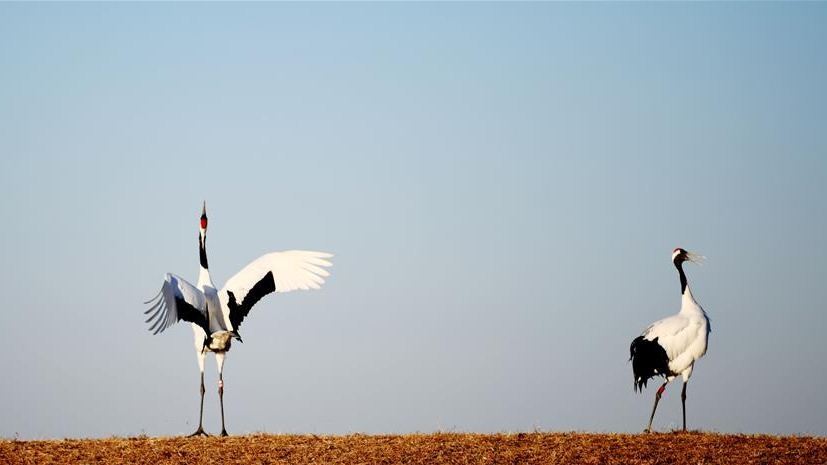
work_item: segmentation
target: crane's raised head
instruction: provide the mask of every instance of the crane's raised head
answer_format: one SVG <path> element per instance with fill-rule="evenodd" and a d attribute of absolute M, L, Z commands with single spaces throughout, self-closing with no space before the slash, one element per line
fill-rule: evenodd
<path fill-rule="evenodd" d="M 689 261 L 698 265 L 701 265 L 702 260 L 706 257 L 699 255 L 695 254 L 687 251 L 681 248 L 675 248 L 672 254 L 672 260 L 675 265 L 679 265 L 685 261 Z"/>
<path fill-rule="evenodd" d="M 207 229 L 208 221 L 206 213 L 206 203 L 205 200 L 202 209 L 202 213 L 200 219 L 200 226 L 201 230 L 205 230 Z"/>
<path fill-rule="evenodd" d="M 206 243 L 206 233 L 208 222 L 206 212 L 206 202 L 204 202 L 202 209 L 202 213 L 200 219 L 199 244 L 199 254 L 201 267 L 208 270 L 208 263 L 207 259 L 205 241 Z"/>

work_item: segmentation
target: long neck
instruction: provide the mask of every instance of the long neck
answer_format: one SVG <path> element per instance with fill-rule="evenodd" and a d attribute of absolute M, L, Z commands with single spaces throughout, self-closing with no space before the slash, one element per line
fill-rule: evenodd
<path fill-rule="evenodd" d="M 198 286 L 201 287 L 208 285 L 214 288 L 209 272 L 209 270 L 206 249 L 206 236 L 203 230 L 199 234 L 199 250 L 200 268 Z"/>
<path fill-rule="evenodd" d="M 682 261 L 675 261 L 674 264 L 678 271 L 681 285 L 681 294 L 684 295 L 687 289 L 688 283 L 686 276 L 682 268 Z"/>
<path fill-rule="evenodd" d="M 208 270 L 208 265 L 206 249 L 206 236 L 203 232 L 199 232 L 199 251 L 200 265 L 202 269 Z"/>
<path fill-rule="evenodd" d="M 688 285 L 688 281 L 682 267 L 682 262 L 675 262 L 675 265 L 678 270 L 681 286 L 681 292 L 682 296 L 681 305 L 681 313 L 696 313 L 698 310 L 705 315 L 705 313 L 695 299 Z"/>

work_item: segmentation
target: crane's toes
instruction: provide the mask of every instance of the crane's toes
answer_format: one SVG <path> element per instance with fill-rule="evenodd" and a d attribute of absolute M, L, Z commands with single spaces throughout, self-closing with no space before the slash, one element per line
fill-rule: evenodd
<path fill-rule="evenodd" d="M 221 436 L 224 437 L 228 436 L 228 434 L 226 430 L 224 429 L 222 429 Z"/>
<path fill-rule="evenodd" d="M 203 436 L 208 437 L 209 435 L 204 431 L 202 427 L 199 427 L 195 432 L 188 436 L 189 437 Z"/>

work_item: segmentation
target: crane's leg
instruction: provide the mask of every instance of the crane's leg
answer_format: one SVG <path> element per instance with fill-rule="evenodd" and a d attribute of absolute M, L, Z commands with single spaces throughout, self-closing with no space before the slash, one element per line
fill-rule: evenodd
<path fill-rule="evenodd" d="M 200 370 L 200 404 L 199 423 L 198 428 L 190 437 L 201 435 L 208 436 L 208 435 L 204 430 L 202 425 L 203 415 L 204 397 L 205 393 L 204 378 L 204 362 L 205 354 L 202 350 L 197 353 Z"/>
<path fill-rule="evenodd" d="M 656 409 L 663 392 L 665 388 L 669 381 L 670 380 L 666 380 L 663 384 L 657 391 L 656 394 L 653 408 L 650 417 L 648 425 L 645 432 L 651 432 L 651 428 Z"/>
<path fill-rule="evenodd" d="M 216 358 L 218 365 L 219 377 L 218 386 L 218 390 L 220 401 L 221 411 L 222 427 L 221 436 L 229 436 L 225 428 L 225 418 L 224 413 L 223 392 L 224 388 L 223 379 L 223 369 L 224 359 L 226 354 L 222 352 L 220 353 L 216 353 Z"/>
<path fill-rule="evenodd" d="M 681 395 L 682 404 L 683 422 L 683 430 L 686 431 L 686 411 L 685 407 L 686 393 L 687 381 L 684 381 L 683 383 Z"/>

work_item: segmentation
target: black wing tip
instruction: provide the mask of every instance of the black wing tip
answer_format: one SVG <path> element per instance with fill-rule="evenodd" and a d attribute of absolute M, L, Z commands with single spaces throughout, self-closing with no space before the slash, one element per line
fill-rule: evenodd
<path fill-rule="evenodd" d="M 174 296 L 176 312 L 167 325 L 170 326 L 175 323 L 182 320 L 196 324 L 202 328 L 206 334 L 210 334 L 208 315 L 205 314 L 188 302 L 183 298 L 179 296 Z"/>
<path fill-rule="evenodd" d="M 635 378 L 633 381 L 633 388 L 634 392 L 643 392 L 643 390 L 647 385 L 648 380 L 649 379 L 640 377 L 641 378 Z"/>
<path fill-rule="evenodd" d="M 632 361 L 634 358 L 636 350 L 636 348 L 639 343 L 643 338 L 643 336 L 639 336 L 636 338 L 631 342 L 629 350 L 630 350 L 630 356 L 629 361 Z"/>
<path fill-rule="evenodd" d="M 237 297 L 233 291 L 228 289 L 226 291 L 228 298 L 229 317 L 232 327 L 237 331 L 244 320 L 249 313 L 253 306 L 265 296 L 276 291 L 276 284 L 273 272 L 270 270 L 257 282 L 249 289 L 245 295 L 240 296 L 242 302 L 238 302 Z"/>
<path fill-rule="evenodd" d="M 630 359 L 632 363 L 633 371 L 633 389 L 637 392 L 642 392 L 647 385 L 648 380 L 656 376 L 667 376 L 669 372 L 668 364 L 669 360 L 665 350 L 658 342 L 657 337 L 652 340 L 647 340 L 643 336 L 639 336 L 632 341 L 630 348 Z"/>

